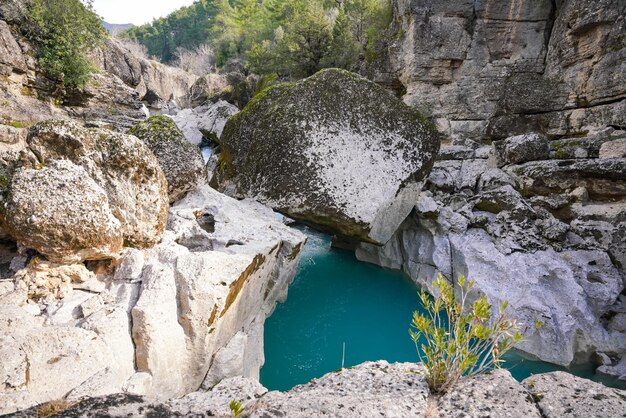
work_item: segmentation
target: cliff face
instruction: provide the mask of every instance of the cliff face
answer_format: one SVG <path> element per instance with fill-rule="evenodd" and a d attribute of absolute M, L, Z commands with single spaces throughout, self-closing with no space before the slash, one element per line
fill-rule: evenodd
<path fill-rule="evenodd" d="M 45 76 L 37 66 L 36 50 L 24 35 L 28 30 L 29 24 L 24 2 L 9 0 L 0 4 L 0 122 L 27 126 L 46 119 L 73 119 L 89 125 L 102 126 L 123 130 L 144 119 L 147 113 L 142 101 L 157 109 L 171 99 L 178 99 L 186 95 L 197 77 L 176 68 L 169 67 L 153 61 L 136 57 L 113 39 L 106 39 L 104 44 L 92 53 L 92 60 L 101 71 L 79 91 L 65 96 L 56 83 Z"/>
<path fill-rule="evenodd" d="M 406 88 L 405 101 L 436 119 L 440 129 L 445 135 L 457 140 L 487 138 L 497 139 L 534 130 L 543 131 L 555 137 L 588 131 L 593 126 L 626 127 L 626 0 L 395 0 L 394 5 L 394 37 L 390 44 L 388 67 Z"/>
<path fill-rule="evenodd" d="M 588 361 L 592 355 L 603 358 L 599 372 L 626 379 L 626 329 L 622 325 L 626 319 L 626 195 L 624 187 L 626 160 L 626 0 L 533 0 L 466 0 L 458 1 L 396 0 L 388 52 L 378 65 L 378 80 L 391 85 L 399 80 L 406 90 L 403 100 L 436 120 L 442 137 L 441 151 L 412 214 L 383 248 L 361 244 L 356 256 L 362 260 L 405 271 L 413 280 L 428 287 L 439 272 L 452 281 L 464 274 L 477 282 L 477 289 L 493 301 L 510 301 L 511 314 L 524 324 L 542 323 L 540 328 L 530 327 L 520 348 L 540 359 L 564 365 Z"/>

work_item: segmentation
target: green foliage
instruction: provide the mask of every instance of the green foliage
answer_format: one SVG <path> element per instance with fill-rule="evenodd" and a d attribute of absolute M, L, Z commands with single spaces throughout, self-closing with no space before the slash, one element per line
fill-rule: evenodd
<path fill-rule="evenodd" d="M 296 13 L 287 21 L 285 34 L 279 45 L 279 60 L 288 63 L 289 74 L 296 77 L 308 77 L 323 68 L 322 61 L 329 54 L 333 38 L 332 27 L 326 16 L 323 8 L 318 4 L 311 2 L 305 9 Z"/>
<path fill-rule="evenodd" d="M 205 43 L 209 39 L 217 9 L 214 4 L 215 0 L 200 0 L 187 7 L 182 8 L 163 18 L 155 19 L 152 23 L 130 29 L 120 35 L 134 40 L 146 47 L 149 55 L 159 58 L 164 62 L 171 62 L 176 58 L 175 53 L 177 48 L 181 47 L 191 50 Z"/>
<path fill-rule="evenodd" d="M 267 88 L 272 86 L 279 82 L 279 78 L 278 74 L 274 73 L 268 73 L 270 74 L 265 74 L 257 83 L 255 93 L 255 95 L 259 93 Z"/>
<path fill-rule="evenodd" d="M 33 0 L 30 9 L 32 22 L 36 28 L 30 37 L 39 45 L 38 61 L 41 67 L 49 77 L 53 78 L 62 83 L 63 87 L 74 88 L 81 87 L 90 80 L 96 69 L 88 58 L 87 53 L 102 42 L 106 35 L 99 18 L 94 12 L 91 0 L 87 0 L 83 3 L 79 0 Z"/>
<path fill-rule="evenodd" d="M 229 405 L 229 408 L 232 413 L 232 418 L 237 418 L 241 416 L 245 409 L 240 402 L 238 402 L 234 400 L 232 400 Z"/>
<path fill-rule="evenodd" d="M 467 282 L 463 276 L 459 278 L 460 293 L 459 302 L 455 298 L 453 286 L 440 275 L 432 285 L 441 293 L 438 297 L 432 298 L 423 291 L 419 295 L 426 312 L 425 316 L 414 311 L 409 332 L 417 348 L 420 359 L 427 369 L 427 381 L 431 390 L 436 393 L 445 393 L 464 375 L 470 376 L 482 373 L 494 367 L 499 367 L 503 362 L 502 355 L 523 339 L 517 323 L 506 316 L 505 311 L 508 303 L 502 303 L 497 317 L 492 318 L 490 305 L 486 296 L 480 296 L 472 304 L 468 304 L 468 295 L 474 285 L 473 281 Z"/>
<path fill-rule="evenodd" d="M 347 69 L 357 60 L 360 50 L 359 45 L 351 29 L 350 21 L 346 12 L 345 8 L 341 8 L 334 24 L 332 37 L 332 41 L 328 55 L 324 59 L 323 63 L 324 67 L 333 67 Z"/>
<path fill-rule="evenodd" d="M 348 69 L 360 60 L 371 60 L 376 57 L 380 42 L 391 20 L 391 0 L 200 0 L 193 5 L 182 9 L 165 18 L 155 20 L 151 24 L 128 30 L 125 35 L 147 46 L 149 54 L 167 62 L 174 60 L 176 49 L 180 47 L 191 50 L 202 44 L 209 44 L 214 54 L 217 67 L 223 67 L 232 59 L 246 59 L 252 71 L 261 75 L 276 73 L 282 78 L 307 76 L 322 68 L 337 67 Z"/>

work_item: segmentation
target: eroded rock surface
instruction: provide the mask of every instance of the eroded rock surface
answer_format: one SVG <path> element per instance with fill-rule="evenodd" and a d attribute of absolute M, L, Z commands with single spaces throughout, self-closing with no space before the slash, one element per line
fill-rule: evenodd
<path fill-rule="evenodd" d="M 118 260 L 59 266 L 32 256 L 15 256 L 11 265 L 22 266 L 0 289 L 0 347 L 4 384 L 0 386 L 0 414 L 27 408 L 38 403 L 65 398 L 73 401 L 86 395 L 95 396 L 121 392 L 144 395 L 164 400 L 192 393 L 204 384 L 211 387 L 228 377 L 243 376 L 257 379 L 263 360 L 263 323 L 278 301 L 285 299 L 288 285 L 294 276 L 305 237 L 276 220 L 272 211 L 252 201 L 238 202 L 204 185 L 170 209 L 168 227 L 158 245 L 145 250 L 127 249 Z M 186 401 L 180 400 L 181 412 Z"/>
<path fill-rule="evenodd" d="M 487 295 L 492 302 L 509 301 L 510 313 L 528 328 L 521 349 L 546 361 L 564 365 L 588 361 L 594 353 L 611 353 L 610 370 L 626 352 L 626 336 L 619 325 L 608 327 L 611 318 L 617 317 L 625 309 L 626 216 L 624 158 L 601 159 L 598 152 L 602 143 L 618 140 L 626 134 L 609 128 L 594 136 L 559 141 L 558 145 L 552 144 L 558 152 L 548 154 L 547 140 L 538 136 L 518 137 L 495 143 L 490 147 L 470 147 L 444 145 L 412 214 L 384 247 L 362 244 L 357 251 L 357 258 L 387 267 L 401 269 L 417 282 L 427 287 L 438 272 L 454 282 L 461 274 L 475 280 L 477 290 Z M 512 153 L 510 145 L 527 147 L 532 152 Z M 568 146 L 582 151 L 567 151 Z"/>
<path fill-rule="evenodd" d="M 273 87 L 260 94 L 247 108 L 229 120 L 219 141 L 222 148 L 218 175 L 221 189 L 234 196 L 254 198 L 291 217 L 320 225 L 344 236 L 376 243 L 385 243 L 402 220 L 409 212 L 423 179 L 429 171 L 438 147 L 438 141 L 434 129 L 419 113 L 403 104 L 389 92 L 359 76 L 340 70 L 325 70 L 297 83 Z"/>
<path fill-rule="evenodd" d="M 439 129 L 453 139 L 460 141 L 488 138 L 497 139 L 538 130 L 554 135 L 569 135 L 608 125 L 626 127 L 626 84 L 621 81 L 626 77 L 626 45 L 623 40 L 626 24 L 623 0 L 569 0 L 556 2 L 549 0 L 520 1 L 516 0 L 459 1 L 451 0 L 432 2 L 398 0 L 394 9 L 393 27 L 387 52 L 388 62 L 381 63 L 380 77 L 401 82 L 406 90 L 404 101 L 437 120 Z"/>
<path fill-rule="evenodd" d="M 626 410 L 626 395 L 625 391 L 606 387 L 601 384 L 577 377 L 565 372 L 555 372 L 530 377 L 522 382 L 531 394 L 539 409 L 542 417 L 550 418 L 565 417 L 592 417 L 596 418 L 607 417 L 623 417 Z"/>
<path fill-rule="evenodd" d="M 226 379 L 210 390 L 192 393 L 180 399 L 158 402 L 139 396 L 121 394 L 85 399 L 74 405 L 65 405 L 63 416 L 96 417 L 100 416 L 123 417 L 163 416 L 179 417 L 183 416 L 226 417 L 233 416 L 227 405 L 233 400 L 240 402 L 245 408 L 242 417 L 316 417 L 320 416 L 339 417 L 345 416 L 364 417 L 381 416 L 402 418 L 417 417 L 482 417 L 489 416 L 518 418 L 533 417 L 594 417 L 621 418 L 626 404 L 625 391 L 610 389 L 596 383 L 560 372 L 534 376 L 521 384 L 515 381 L 507 370 L 499 370 L 469 379 L 463 379 L 448 393 L 439 399 L 431 395 L 424 378 L 424 368 L 416 363 L 366 362 L 353 368 L 333 372 L 286 392 L 269 392 L 257 382 L 243 378 Z M 38 411 L 34 408 L 11 416 L 16 417 L 31 417 Z"/>
<path fill-rule="evenodd" d="M 106 191 L 93 180 L 83 168 L 67 160 L 54 160 L 41 169 L 20 168 L 13 174 L 7 201 L 3 202 L 5 214 L 2 218 L 5 230 L 17 240 L 22 246 L 35 249 L 53 260 L 69 262 L 87 259 L 112 258 L 121 250 L 123 242 L 123 232 L 121 222 L 113 215 Z"/>
<path fill-rule="evenodd" d="M 122 244 L 144 248 L 158 243 L 166 225 L 168 207 L 166 181 L 158 162 L 149 149 L 135 137 L 106 130 L 86 129 L 72 122 L 48 121 L 31 128 L 25 148 L 7 176 L 7 186 L 0 213 L 0 222 L 9 234 L 23 246 L 34 249 L 55 261 L 72 263 L 78 261 L 111 257 L 121 249 Z"/>

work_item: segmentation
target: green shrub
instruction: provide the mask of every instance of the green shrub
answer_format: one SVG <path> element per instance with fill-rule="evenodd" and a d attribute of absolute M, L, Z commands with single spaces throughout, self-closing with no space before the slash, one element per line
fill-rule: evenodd
<path fill-rule="evenodd" d="M 422 290 L 419 296 L 426 311 L 425 315 L 414 311 L 409 332 L 416 346 L 420 358 L 427 370 L 426 379 L 431 390 L 435 393 L 445 393 L 464 375 L 470 376 L 482 373 L 494 367 L 499 367 L 503 362 L 502 356 L 522 339 L 518 324 L 513 320 L 509 320 L 505 312 L 508 303 L 502 302 L 498 317 L 492 318 L 490 305 L 485 295 L 478 297 L 472 304 L 468 304 L 468 295 L 474 285 L 473 281 L 467 282 L 464 277 L 459 277 L 460 294 L 457 302 L 453 286 L 440 275 L 433 284 L 440 293 L 435 299 Z"/>
<path fill-rule="evenodd" d="M 31 16 L 35 29 L 30 37 L 39 45 L 38 62 L 46 75 L 58 81 L 65 87 L 74 89 L 82 86 L 90 80 L 96 69 L 89 59 L 87 53 L 97 46 L 101 44 L 106 34 L 99 17 L 94 12 L 91 0 L 83 2 L 79 0 L 33 0 L 30 8 Z"/>

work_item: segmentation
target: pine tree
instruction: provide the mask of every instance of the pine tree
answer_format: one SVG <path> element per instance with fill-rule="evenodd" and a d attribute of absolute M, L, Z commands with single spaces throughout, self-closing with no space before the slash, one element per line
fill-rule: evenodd
<path fill-rule="evenodd" d="M 324 67 L 334 67 L 348 69 L 352 66 L 357 59 L 359 54 L 359 47 L 350 28 L 350 23 L 344 8 L 341 7 L 334 24 L 333 31 L 333 39 L 328 56 L 323 61 Z"/>

